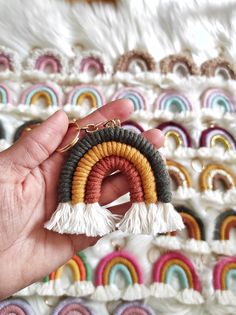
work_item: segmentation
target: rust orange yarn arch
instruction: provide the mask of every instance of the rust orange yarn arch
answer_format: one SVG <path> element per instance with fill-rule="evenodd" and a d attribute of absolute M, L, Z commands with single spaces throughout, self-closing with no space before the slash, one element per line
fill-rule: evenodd
<path fill-rule="evenodd" d="M 157 195 L 154 175 L 147 159 L 136 149 L 128 145 L 112 141 L 110 142 L 106 142 L 90 149 L 79 162 L 73 177 L 72 188 L 72 203 L 75 204 L 81 202 L 86 202 L 86 200 L 90 199 L 96 189 L 96 183 L 99 183 L 104 177 L 110 173 L 109 170 L 118 171 L 116 170 L 122 171 L 127 174 L 129 179 L 132 184 L 131 186 L 132 196 L 133 198 L 133 190 L 136 186 L 142 192 L 143 198 L 142 200 L 134 198 L 134 202 L 142 202 L 153 203 L 157 202 Z M 98 202 L 99 198 L 94 201 L 92 197 L 93 202 Z M 139 181 L 135 182 L 138 177 Z M 101 179 L 101 173 L 103 177 Z"/>

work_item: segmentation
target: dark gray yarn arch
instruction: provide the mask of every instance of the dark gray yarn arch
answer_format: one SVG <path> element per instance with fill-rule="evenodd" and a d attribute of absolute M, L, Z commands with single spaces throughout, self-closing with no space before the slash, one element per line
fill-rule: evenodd
<path fill-rule="evenodd" d="M 158 199 L 160 202 L 167 203 L 171 201 L 170 181 L 168 172 L 164 162 L 160 154 L 151 143 L 150 143 L 141 135 L 129 130 L 118 127 L 106 128 L 87 135 L 71 149 L 70 153 L 61 172 L 59 187 L 59 202 L 69 202 L 71 199 L 71 189 L 74 172 L 81 158 L 93 147 L 104 142 L 113 141 L 120 142 L 131 146 L 135 148 L 146 157 L 149 162 L 156 180 L 156 187 L 158 195 Z"/>
<path fill-rule="evenodd" d="M 214 240 L 218 240 L 222 239 L 220 238 L 220 234 L 221 226 L 223 222 L 227 217 L 232 216 L 236 217 L 236 211 L 232 209 L 228 209 L 230 210 L 227 210 L 217 216 L 215 225 L 214 234 Z"/>

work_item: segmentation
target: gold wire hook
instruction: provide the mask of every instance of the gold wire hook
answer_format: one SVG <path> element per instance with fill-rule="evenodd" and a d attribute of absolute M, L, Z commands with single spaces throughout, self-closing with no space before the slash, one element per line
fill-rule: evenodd
<path fill-rule="evenodd" d="M 124 237 L 121 239 L 111 239 L 111 244 L 115 251 L 119 251 L 126 247 L 126 246 L 128 243 L 128 237 Z M 122 244 L 120 242 L 121 240 Z"/>
<path fill-rule="evenodd" d="M 75 136 L 71 142 L 64 146 L 55 150 L 58 152 L 63 153 L 67 151 L 71 148 L 79 141 L 80 133 L 83 129 L 86 133 L 92 133 L 99 130 L 103 128 L 113 128 L 117 126 L 120 127 L 121 125 L 121 123 L 119 119 L 116 118 L 114 119 L 103 122 L 101 122 L 94 124 L 87 124 L 86 126 L 80 127 L 78 122 L 74 119 L 70 122 L 70 125 L 75 125 L 76 127 L 77 132 Z"/>
<path fill-rule="evenodd" d="M 67 151 L 71 148 L 78 142 L 80 134 L 81 128 L 79 126 L 77 121 L 73 121 L 69 124 L 71 125 L 75 125 L 76 126 L 76 130 L 77 130 L 76 134 L 72 141 L 66 145 L 62 147 L 57 149 L 56 151 L 60 153 L 63 153 Z"/>

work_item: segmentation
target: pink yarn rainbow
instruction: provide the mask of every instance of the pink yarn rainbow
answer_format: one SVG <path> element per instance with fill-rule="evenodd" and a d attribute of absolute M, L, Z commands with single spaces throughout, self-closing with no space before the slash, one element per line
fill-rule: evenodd
<path fill-rule="evenodd" d="M 222 259 L 215 265 L 213 272 L 213 285 L 215 290 L 224 290 L 226 289 L 223 284 L 224 283 L 226 279 L 224 278 L 223 277 L 225 269 L 226 267 L 228 270 L 230 264 L 235 264 L 236 266 L 236 257 L 226 257 Z M 227 275 L 227 270 L 226 273 Z"/>
<path fill-rule="evenodd" d="M 122 258 L 123 259 L 127 260 L 132 266 L 132 270 L 128 269 L 131 275 L 135 272 L 135 274 L 138 280 L 137 282 L 138 284 L 142 284 L 143 282 L 143 278 L 141 269 L 136 260 L 133 256 L 128 253 L 124 251 L 117 251 L 109 254 L 102 259 L 99 264 L 96 271 L 96 286 L 103 285 L 107 285 L 110 283 L 105 283 L 103 277 L 104 272 L 108 269 L 108 273 L 110 274 L 112 267 L 116 265 L 111 262 L 116 258 L 120 258 L 121 260 L 121 261 L 117 263 L 122 264 Z M 108 267 L 108 262 L 111 267 Z"/>
<path fill-rule="evenodd" d="M 193 265 L 189 259 L 188 259 L 183 255 L 179 253 L 175 252 L 170 252 L 161 256 L 157 261 L 154 266 L 153 273 L 153 281 L 156 282 L 162 282 L 162 279 L 165 278 L 171 266 L 167 269 L 165 274 L 163 274 L 163 269 L 166 265 L 168 263 L 172 261 L 173 262 L 172 266 L 176 264 L 174 260 L 178 260 L 184 264 L 184 272 L 188 271 L 191 275 L 192 276 L 192 280 L 193 286 L 189 280 L 189 286 L 193 289 L 200 292 L 201 290 L 201 285 L 198 277 L 195 271 L 195 269 Z"/>
<path fill-rule="evenodd" d="M 36 69 L 44 71 L 45 69 L 48 65 L 51 66 L 54 73 L 62 71 L 61 70 L 61 66 L 60 62 L 57 58 L 53 56 L 49 56 L 45 55 L 46 56 L 40 56 L 37 60 L 35 66 Z"/>

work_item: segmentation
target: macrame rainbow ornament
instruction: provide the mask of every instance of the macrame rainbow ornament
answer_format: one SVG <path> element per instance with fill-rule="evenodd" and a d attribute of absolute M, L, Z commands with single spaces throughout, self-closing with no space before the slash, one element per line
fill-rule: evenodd
<path fill-rule="evenodd" d="M 70 91 L 70 92 L 68 96 L 67 101 L 66 103 L 71 105 L 74 106 L 79 106 L 83 105 L 84 101 L 88 100 L 90 108 L 98 108 L 102 106 L 105 102 L 105 98 L 101 90 L 100 92 L 99 89 L 93 86 L 89 85 L 80 85 L 75 87 Z"/>
<path fill-rule="evenodd" d="M 208 201 L 212 201 L 217 202 L 221 204 L 230 203 L 228 202 L 235 203 L 236 182 L 236 178 L 231 169 L 226 166 L 219 164 L 208 164 L 203 170 L 200 175 L 199 180 L 199 184 L 202 195 L 203 198 Z M 221 184 L 222 188 L 218 186 Z"/>
<path fill-rule="evenodd" d="M 172 112 L 177 113 L 187 112 L 192 110 L 192 106 L 190 102 L 186 96 L 176 91 L 172 90 L 163 93 L 154 101 L 154 105 L 155 109 L 161 110 L 163 111 L 164 110 Z"/>
<path fill-rule="evenodd" d="M 3 315 L 35 315 L 35 313 L 33 309 L 29 303 L 23 300 L 19 299 L 10 299 L 0 302 L 0 314 Z"/>
<path fill-rule="evenodd" d="M 152 310 L 152 307 L 139 302 L 127 302 L 119 305 L 115 310 L 113 314 L 116 315 L 155 315 L 155 312 L 153 308 Z"/>
<path fill-rule="evenodd" d="M 89 236 L 102 236 L 114 231 L 117 226 L 121 231 L 133 234 L 153 234 L 169 232 L 184 228 L 180 214 L 176 212 L 171 203 L 170 181 L 166 167 L 160 153 L 145 138 L 132 131 L 116 126 L 114 127 L 107 127 L 86 135 L 83 139 L 74 146 L 62 170 L 59 187 L 59 205 L 49 222 L 45 223 L 46 228 L 60 233 L 79 234 L 85 234 Z M 132 206 L 121 219 L 99 204 L 103 179 L 115 171 L 119 171 L 125 174 L 130 185 L 130 198 Z"/>
<path fill-rule="evenodd" d="M 181 302 L 187 304 L 202 304 L 204 300 L 201 294 L 201 286 L 199 278 L 197 274 L 194 266 L 190 260 L 179 252 L 173 252 L 168 252 L 159 257 L 154 265 L 153 272 L 153 283 L 150 287 L 150 292 L 151 296 L 158 298 L 172 298 L 176 299 Z M 175 275 L 177 275 L 179 284 L 179 288 L 173 287 L 173 279 Z"/>
<path fill-rule="evenodd" d="M 21 95 L 20 102 L 20 104 L 24 104 L 25 106 L 29 106 L 37 104 L 41 100 L 39 99 L 43 99 L 45 104 L 43 105 L 47 108 L 48 107 L 56 107 L 61 106 L 61 98 L 58 92 L 53 85 L 46 83 L 42 83 L 44 84 L 39 84 L 33 85 L 25 89 Z"/>
<path fill-rule="evenodd" d="M 235 312 L 236 301 L 235 288 L 234 290 L 235 285 L 236 273 L 236 257 L 225 257 L 221 259 L 216 263 L 216 264 L 213 271 L 213 285 L 215 292 L 214 290 L 213 296 L 216 302 L 223 305 L 234 305 L 234 308 L 232 314 Z"/>
<path fill-rule="evenodd" d="M 9 88 L 4 84 L 1 84 L 0 87 L 0 103 L 5 105 L 9 103 L 11 103 L 10 92 Z"/>
<path fill-rule="evenodd" d="M 190 197 L 194 195 L 194 190 L 192 187 L 192 183 L 191 176 L 187 169 L 181 164 L 175 161 L 171 160 L 167 160 L 166 165 L 167 163 L 167 169 L 169 173 L 173 187 L 172 192 L 176 199 L 182 200 L 192 198 Z"/>
<path fill-rule="evenodd" d="M 202 106 L 203 110 L 205 108 L 210 109 L 215 111 L 219 111 L 223 113 L 231 113 L 235 112 L 235 104 L 233 96 L 227 91 L 225 91 L 220 89 L 216 89 L 212 88 L 214 89 L 209 89 L 205 91 L 202 97 Z"/>
<path fill-rule="evenodd" d="M 54 309 L 52 312 L 52 315 L 70 315 L 74 314 L 83 315 L 93 315 L 93 313 L 88 306 L 83 303 L 85 302 L 81 300 L 76 298 L 67 298 L 59 303 Z"/>
<path fill-rule="evenodd" d="M 141 268 L 138 262 L 134 256 L 127 252 L 123 250 L 117 250 L 103 257 L 96 268 L 96 287 L 94 292 L 92 298 L 99 301 L 109 301 L 121 299 L 130 301 L 145 298 L 149 296 L 149 291 L 144 284 L 143 280 L 143 276 Z M 121 288 L 120 286 L 121 280 L 116 285 L 116 277 L 118 272 L 121 273 L 125 281 L 125 286 Z"/>
<path fill-rule="evenodd" d="M 191 253 L 205 254 L 209 254 L 211 251 L 207 242 L 206 241 L 205 228 L 202 219 L 193 211 L 184 206 L 179 206 L 175 208 L 180 214 L 186 227 L 186 236 L 182 236 L 176 231 L 169 233 L 165 235 L 158 236 L 153 242 L 160 247 L 173 250 L 177 250 L 181 249 Z"/>
<path fill-rule="evenodd" d="M 91 268 L 87 260 L 86 256 L 82 253 L 77 253 L 79 254 L 73 256 L 66 264 L 60 267 L 55 271 L 50 274 L 43 279 L 43 284 L 38 288 L 37 293 L 42 296 L 62 296 L 64 295 L 80 297 L 84 296 L 89 295 L 94 292 L 94 287 L 92 281 L 92 273 Z M 71 284 L 65 285 L 62 279 L 62 274 L 66 266 L 72 271 L 73 276 L 73 280 Z"/>
<path fill-rule="evenodd" d="M 226 130 L 222 128 L 218 127 L 210 127 L 210 128 L 203 130 L 199 141 L 200 147 L 206 147 L 211 148 L 219 146 L 223 147 L 226 150 L 236 150 L 236 143 L 233 136 Z"/>
<path fill-rule="evenodd" d="M 236 211 L 231 209 L 226 211 L 222 213 L 216 218 L 216 222 L 214 232 L 214 239 L 211 244 L 212 250 L 214 252 L 221 255 L 229 255 L 231 256 L 236 255 L 236 251 L 235 240 L 236 239 L 231 236 L 231 232 L 236 228 Z"/>

